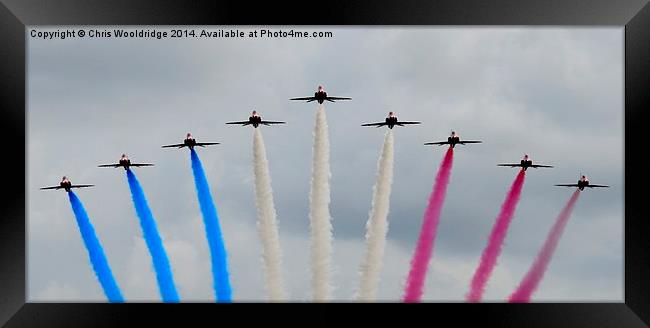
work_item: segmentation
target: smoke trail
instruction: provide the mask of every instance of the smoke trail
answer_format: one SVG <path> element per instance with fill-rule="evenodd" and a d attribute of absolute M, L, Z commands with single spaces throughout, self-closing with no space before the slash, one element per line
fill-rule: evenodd
<path fill-rule="evenodd" d="M 161 238 L 158 232 L 156 224 L 139 181 L 131 170 L 126 170 L 130 190 L 135 209 L 139 218 L 145 241 L 151 254 L 153 263 L 160 292 L 163 302 L 179 302 L 179 297 L 174 282 L 168 258 L 163 246 Z"/>
<path fill-rule="evenodd" d="M 510 223 L 513 217 L 523 187 L 525 175 L 523 168 L 518 174 L 511 187 L 503 204 L 489 237 L 488 243 L 483 252 L 480 263 L 474 274 L 471 284 L 471 288 L 469 292 L 466 296 L 466 300 L 470 302 L 478 302 L 481 300 L 485 285 L 489 279 L 498 257 Z"/>
<path fill-rule="evenodd" d="M 393 153 L 394 137 L 391 129 L 386 134 L 383 147 L 382 152 L 378 161 L 377 179 L 373 191 L 372 207 L 366 226 L 366 250 L 364 259 L 360 269 L 360 285 L 357 295 L 357 300 L 368 301 L 375 300 L 382 267 L 388 223 L 387 218 L 389 210 L 392 179 L 393 175 Z"/>
<path fill-rule="evenodd" d="M 227 264 L 227 255 L 219 224 L 219 220 L 206 177 L 200 160 L 194 149 L 191 149 L 191 155 L 192 169 L 194 176 L 196 189 L 200 207 L 204 221 L 207 239 L 211 255 L 213 279 L 213 285 L 218 302 L 231 302 L 231 289 Z"/>
<path fill-rule="evenodd" d="M 560 213 L 535 261 L 521 282 L 516 291 L 511 294 L 508 302 L 529 302 L 532 294 L 534 293 L 543 277 L 549 263 L 569 218 L 580 194 L 580 190 L 576 189 L 567 203 Z"/>
<path fill-rule="evenodd" d="M 95 273 L 100 283 L 109 302 L 124 302 L 123 297 L 113 275 L 101 245 L 95 233 L 95 231 L 81 202 L 74 192 L 70 191 L 68 194 L 71 206 L 76 218 L 77 223 Z"/>
<path fill-rule="evenodd" d="M 312 172 L 310 200 L 311 252 L 312 282 L 313 296 L 315 301 L 325 301 L 331 299 L 330 272 L 331 253 L 332 247 L 332 230 L 331 219 L 329 210 L 330 194 L 329 180 L 331 175 L 329 167 L 329 149 L 328 130 L 324 106 L 320 105 L 317 111 L 314 132 L 314 138 Z"/>
<path fill-rule="evenodd" d="M 403 300 L 406 302 L 419 302 L 423 292 L 423 287 L 429 262 L 432 254 L 440 214 L 444 201 L 453 162 L 453 148 L 449 147 L 441 163 L 437 174 L 436 179 L 424 216 L 419 238 L 417 244 L 411 263 L 411 267 L 407 281 Z"/>
<path fill-rule="evenodd" d="M 253 146 L 254 170 L 256 203 L 258 219 L 258 228 L 263 247 L 263 259 L 266 276 L 266 286 L 269 299 L 275 301 L 281 301 L 286 300 L 286 296 L 282 274 L 282 263 L 278 229 L 268 166 L 265 147 L 262 135 L 259 129 L 254 129 Z"/>

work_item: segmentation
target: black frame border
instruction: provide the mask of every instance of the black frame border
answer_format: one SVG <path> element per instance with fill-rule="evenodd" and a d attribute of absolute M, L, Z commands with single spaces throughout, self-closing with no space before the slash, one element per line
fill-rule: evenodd
<path fill-rule="evenodd" d="M 644 121 L 643 110 L 650 108 L 650 5 L 647 0 L 608 1 L 604 0 L 556 0 L 538 1 L 495 0 L 436 1 L 416 0 L 357 2 L 334 0 L 323 2 L 283 3 L 268 1 L 252 4 L 241 1 L 130 1 L 66 0 L 54 2 L 31 0 L 0 0 L 0 105 L 2 116 L 0 127 L 9 140 L 25 139 L 26 71 L 26 26 L 35 25 L 507 25 L 625 26 L 625 155 L 642 149 Z M 642 215 L 641 204 L 643 194 L 631 183 L 625 183 L 625 290 L 624 303 L 464 304 L 441 304 L 401 305 L 398 313 L 420 319 L 442 317 L 462 323 L 474 322 L 498 326 L 533 327 L 567 326 L 574 327 L 648 327 L 650 323 L 650 252 L 650 226 Z M 34 326 L 101 326 L 134 325 L 133 319 L 150 319 L 152 314 L 158 313 L 158 320 L 167 324 L 186 323 L 188 315 L 200 321 L 214 319 L 215 314 L 226 312 L 212 306 L 240 306 L 223 304 L 132 304 L 26 303 L 25 217 L 26 213 L 25 181 L 17 173 L 26 168 L 2 161 L 6 182 L 13 192 L 5 193 L 0 220 L 0 325 L 11 327 Z M 642 175 L 642 166 L 632 164 L 625 156 L 625 182 Z M 14 143 L 4 151 L 17 159 L 21 154 L 27 162 L 25 144 Z M 366 306 L 353 308 L 338 306 L 337 311 L 349 312 L 353 322 Z M 330 316 L 322 316 L 321 324 L 338 323 L 341 317 L 332 311 Z M 301 311 L 313 310 L 322 313 L 323 309 L 308 307 Z M 226 311 L 234 318 L 240 311 Z M 274 313 L 283 314 L 279 307 L 275 307 Z M 471 315 L 457 315 L 469 311 L 471 306 Z M 161 316 L 161 306 L 167 308 Z"/>

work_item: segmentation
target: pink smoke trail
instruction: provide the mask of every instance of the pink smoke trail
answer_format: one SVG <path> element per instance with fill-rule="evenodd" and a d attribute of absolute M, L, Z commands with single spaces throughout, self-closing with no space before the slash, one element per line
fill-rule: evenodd
<path fill-rule="evenodd" d="M 511 294 L 508 302 L 529 302 L 532 294 L 534 293 L 543 277 L 549 263 L 565 227 L 571 215 L 574 206 L 577 201 L 581 191 L 577 188 L 567 203 L 558 216 L 546 240 L 535 261 L 520 284 L 516 291 Z"/>
<path fill-rule="evenodd" d="M 444 200 L 453 162 L 453 148 L 449 147 L 440 165 L 432 192 L 429 198 L 429 202 L 423 218 L 423 221 L 415 252 L 411 261 L 411 267 L 405 289 L 404 302 L 419 302 L 422 296 L 424 282 L 433 249 L 440 214 Z"/>
<path fill-rule="evenodd" d="M 497 259 L 500 254 L 502 245 L 507 233 L 508 228 L 516 209 L 523 186 L 525 177 L 525 172 L 522 168 L 518 174 L 511 187 L 503 204 L 489 237 L 488 243 L 483 252 L 480 263 L 474 274 L 471 284 L 471 288 L 466 297 L 467 302 L 480 302 L 486 284 L 489 279 Z"/>

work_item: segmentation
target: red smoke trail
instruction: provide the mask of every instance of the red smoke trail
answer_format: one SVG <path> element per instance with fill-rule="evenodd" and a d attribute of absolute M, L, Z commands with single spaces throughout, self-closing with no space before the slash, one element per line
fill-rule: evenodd
<path fill-rule="evenodd" d="M 411 261 L 411 267 L 406 285 L 404 297 L 404 302 L 419 302 L 423 292 L 423 286 L 428 266 L 432 253 L 440 214 L 444 200 L 453 162 L 453 148 L 449 147 L 440 165 L 433 190 L 429 198 L 429 203 L 424 215 L 421 229 L 415 252 Z"/>
<path fill-rule="evenodd" d="M 577 201 L 580 194 L 580 190 L 576 189 L 563 209 L 560 213 L 535 261 L 520 284 L 516 291 L 511 294 L 508 302 L 529 302 L 532 294 L 537 288 L 539 283 L 543 277 L 552 256 L 570 216 L 574 206 Z"/>
<path fill-rule="evenodd" d="M 494 226 L 489 237 L 488 243 L 483 252 L 480 263 L 474 274 L 471 284 L 471 288 L 466 297 L 467 302 L 480 302 L 486 284 L 489 279 L 498 257 L 510 223 L 513 217 L 523 187 L 525 176 L 525 172 L 522 168 L 518 174 L 512 185 L 510 190 L 502 206 Z"/>

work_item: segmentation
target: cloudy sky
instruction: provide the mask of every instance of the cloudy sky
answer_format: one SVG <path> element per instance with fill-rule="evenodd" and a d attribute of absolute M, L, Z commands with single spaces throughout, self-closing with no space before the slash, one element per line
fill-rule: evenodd
<path fill-rule="evenodd" d="M 187 151 L 160 149 L 160 145 L 179 142 L 189 130 L 201 141 L 219 141 L 223 145 L 199 150 L 219 213 L 229 258 L 234 301 L 266 300 L 254 201 L 251 129 L 224 125 L 225 121 L 245 119 L 254 108 L 267 120 L 288 120 L 287 125 L 263 129 L 279 222 L 285 275 L 291 300 L 302 301 L 311 299 L 309 261 L 309 196 L 315 103 L 288 102 L 290 97 L 311 96 L 319 83 L 332 95 L 353 97 L 353 101 L 326 104 L 331 144 L 331 210 L 334 233 L 334 299 L 351 300 L 358 285 L 358 274 L 377 163 L 386 129 L 362 128 L 359 124 L 383 119 L 391 109 L 403 120 L 421 120 L 423 125 L 395 129 L 395 165 L 385 262 L 378 295 L 381 300 L 400 300 L 426 204 L 444 148 L 424 147 L 423 142 L 445 140 L 452 128 L 466 138 L 484 140 L 483 144 L 458 148 L 425 289 L 425 301 L 463 301 L 488 235 L 517 169 L 496 167 L 497 163 L 518 161 L 525 152 L 540 163 L 555 165 L 555 169 L 530 170 L 503 251 L 485 293 L 485 301 L 504 301 L 527 271 L 552 224 L 573 190 L 553 187 L 554 183 L 573 183 L 582 171 L 594 182 L 612 185 L 608 190 L 590 190 L 582 194 L 534 301 L 623 301 L 623 28 L 386 28 L 326 27 L 306 30 L 333 31 L 333 38 L 307 39 L 114 39 L 71 38 L 47 40 L 28 37 L 28 178 L 28 300 L 33 301 L 106 301 L 91 267 L 65 192 L 40 192 L 39 187 L 57 184 L 65 174 L 75 183 L 94 183 L 98 187 L 77 191 L 87 210 L 124 296 L 129 301 L 160 301 L 149 254 L 131 200 L 123 169 L 100 169 L 95 166 L 116 161 L 123 152 L 134 161 L 157 163 L 153 168 L 136 169 L 163 237 L 182 301 L 213 301 L 209 256 Z"/>

